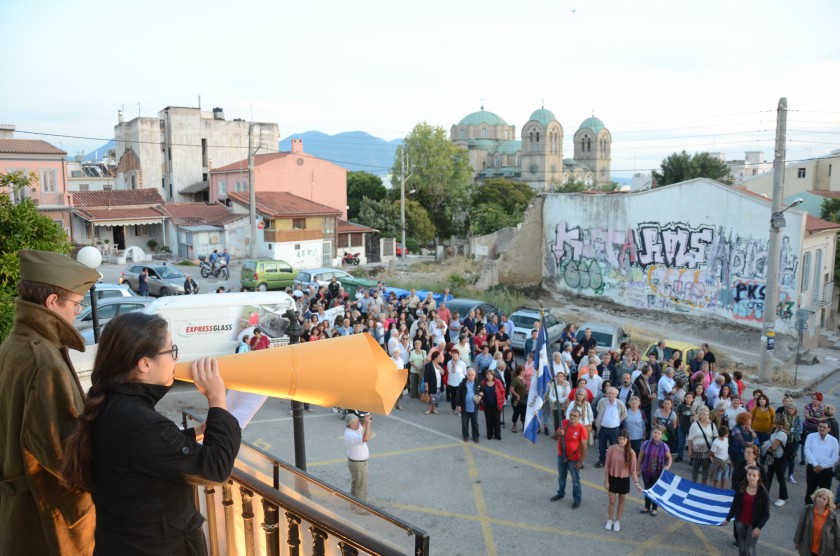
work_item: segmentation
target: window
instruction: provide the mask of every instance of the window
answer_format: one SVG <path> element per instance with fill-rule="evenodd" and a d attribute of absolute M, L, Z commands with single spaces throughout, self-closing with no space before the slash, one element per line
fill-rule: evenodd
<path fill-rule="evenodd" d="M 207 139 L 201 139 L 201 144 L 202 166 L 207 168 L 208 164 L 208 158 Z"/>
<path fill-rule="evenodd" d="M 299 230 L 306 229 L 306 219 L 304 218 L 294 218 L 293 221 L 293 229 Z"/>
<path fill-rule="evenodd" d="M 482 128 L 481 131 L 481 138 L 487 138 L 487 130 L 484 128 Z"/>
<path fill-rule="evenodd" d="M 506 129 L 504 132 L 504 137 L 506 140 L 509 139 L 509 130 Z"/>
<path fill-rule="evenodd" d="M 323 232 L 325 236 L 329 236 L 333 234 L 335 226 L 335 219 L 332 217 L 325 217 L 323 221 L 322 228 Z"/>
<path fill-rule="evenodd" d="M 79 184 L 79 191 L 82 192 L 88 192 L 89 190 L 89 184 Z"/>
<path fill-rule="evenodd" d="M 806 177 L 806 168 L 798 168 L 797 171 L 797 178 L 802 179 Z"/>
<path fill-rule="evenodd" d="M 103 186 L 103 190 L 106 191 L 111 191 L 112 189 L 112 184 L 106 184 L 104 185 Z"/>
<path fill-rule="evenodd" d="M 277 264 L 275 263 L 265 263 L 264 266 L 264 271 L 268 273 L 276 273 L 277 271 Z"/>
<path fill-rule="evenodd" d="M 350 235 L 352 234 L 338 234 L 337 248 L 345 248 L 351 246 L 349 245 Z"/>
<path fill-rule="evenodd" d="M 134 233 L 135 237 L 144 236 L 150 236 L 150 225 L 134 225 Z"/>
<path fill-rule="evenodd" d="M 516 159 L 516 164 L 514 164 L 518 167 L 521 166 L 521 160 L 519 156 L 517 156 Z"/>
<path fill-rule="evenodd" d="M 42 169 L 40 173 L 41 191 L 46 192 L 56 192 L 56 171 L 52 170 Z"/>
<path fill-rule="evenodd" d="M 500 165 L 500 159 L 498 156 L 494 158 L 494 165 L 495 167 L 499 167 Z"/>
<path fill-rule="evenodd" d="M 821 286 L 820 282 L 822 267 L 823 249 L 817 249 L 816 252 L 813 275 L 813 284 L 816 295 L 819 290 Z"/>
<path fill-rule="evenodd" d="M 227 188 L 226 181 L 224 180 L 219 180 L 218 183 L 219 190 L 219 194 L 226 194 L 227 192 Z"/>
<path fill-rule="evenodd" d="M 811 252 L 806 252 L 803 257 L 802 267 L 801 290 L 802 292 L 806 292 L 809 288 L 810 283 L 811 261 Z"/>
<path fill-rule="evenodd" d="M 279 272 L 288 273 L 289 273 L 293 272 L 291 266 L 282 263 L 278 263 L 277 266 Z"/>
<path fill-rule="evenodd" d="M 828 171 L 828 177 L 831 177 L 832 173 L 832 164 L 829 164 Z"/>
<path fill-rule="evenodd" d="M 465 131 L 462 127 L 459 131 L 459 137 L 460 139 L 464 139 L 465 137 Z"/>

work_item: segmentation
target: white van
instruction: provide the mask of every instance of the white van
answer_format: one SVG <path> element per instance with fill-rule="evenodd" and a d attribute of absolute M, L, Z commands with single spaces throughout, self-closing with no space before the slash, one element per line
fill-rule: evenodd
<path fill-rule="evenodd" d="M 269 338 L 271 347 L 288 344 L 288 337 L 285 332 L 290 322 L 284 315 L 288 309 L 296 310 L 294 299 L 283 291 L 249 292 L 167 297 L 156 298 L 143 312 L 151 314 L 157 314 L 167 321 L 174 342 L 179 348 L 181 359 L 189 360 L 205 356 L 216 356 L 234 353 L 242 337 L 246 334 L 253 337 L 254 328 L 258 327 Z"/>

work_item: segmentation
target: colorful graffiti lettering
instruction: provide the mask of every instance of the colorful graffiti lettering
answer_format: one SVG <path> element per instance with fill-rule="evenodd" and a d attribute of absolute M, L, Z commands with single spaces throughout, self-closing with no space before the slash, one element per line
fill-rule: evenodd
<path fill-rule="evenodd" d="M 604 285 L 603 275 L 601 269 L 595 261 L 591 260 L 573 261 L 568 261 L 562 269 L 561 274 L 567 286 L 574 289 L 590 289 L 597 293 L 602 293 Z"/>
<path fill-rule="evenodd" d="M 653 264 L 662 264 L 669 268 L 679 268 L 696 269 L 701 264 L 705 262 L 705 247 L 711 243 L 714 236 L 714 231 L 711 227 L 705 226 L 693 229 L 681 224 L 670 224 L 666 226 L 661 226 L 656 223 L 643 223 L 638 225 L 639 242 L 638 257 L 640 265 L 644 268 Z"/>
<path fill-rule="evenodd" d="M 736 281 L 732 287 L 732 313 L 735 320 L 763 321 L 764 317 L 766 293 L 766 284 L 752 281 Z M 794 303 L 789 292 L 780 290 L 780 300 L 777 305 L 776 316 L 782 320 L 789 320 L 793 317 Z"/>
<path fill-rule="evenodd" d="M 684 303 L 695 307 L 704 308 L 711 302 L 716 302 L 719 288 L 718 280 L 711 272 L 704 270 L 696 270 L 668 268 L 663 265 L 653 265 L 648 268 L 647 277 L 649 288 L 658 296 L 668 298 L 677 303 Z"/>

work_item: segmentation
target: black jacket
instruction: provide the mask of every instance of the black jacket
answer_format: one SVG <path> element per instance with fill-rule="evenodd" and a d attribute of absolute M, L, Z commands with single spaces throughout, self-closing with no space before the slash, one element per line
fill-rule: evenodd
<path fill-rule="evenodd" d="M 203 444 L 196 443 L 194 429 L 182 431 L 170 420 L 154 411 L 154 406 L 170 388 L 138 383 L 129 383 L 116 386 L 108 393 L 92 429 L 94 488 L 92 494 L 97 513 L 97 524 L 95 538 L 95 554 L 139 555 L 144 554 L 206 554 L 206 547 L 201 527 L 205 519 L 196 511 L 193 485 L 224 482 L 230 475 L 241 443 L 241 431 L 237 420 L 222 408 L 209 408 Z"/>
<path fill-rule="evenodd" d="M 456 391 L 456 406 L 461 408 L 462 411 L 466 411 L 467 381 L 465 377 L 461 382 Z M 478 395 L 480 390 L 480 384 L 478 380 L 474 380 L 474 395 Z M 479 404 L 475 403 L 475 411 L 479 411 Z"/>
<path fill-rule="evenodd" d="M 752 513 L 752 522 L 750 525 L 755 528 L 763 529 L 770 517 L 769 504 L 769 495 L 767 490 L 763 487 L 759 487 L 757 491 Z M 733 500 L 733 502 L 726 520 L 731 521 L 739 515 L 745 494 L 738 489 Z"/>

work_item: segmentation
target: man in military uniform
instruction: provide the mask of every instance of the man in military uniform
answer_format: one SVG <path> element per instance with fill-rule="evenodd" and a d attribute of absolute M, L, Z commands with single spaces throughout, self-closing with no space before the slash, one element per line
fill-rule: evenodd
<path fill-rule="evenodd" d="M 0 346 L 0 556 L 27 554 L 92 554 L 94 544 L 95 514 L 90 494 L 71 491 L 63 485 L 59 476 L 63 453 L 63 441 L 76 429 L 78 416 L 83 410 L 85 395 L 69 358 L 68 348 L 85 351 L 84 340 L 72 324 L 82 308 L 83 296 L 99 277 L 98 273 L 63 255 L 45 251 L 23 250 L 19 252 L 21 273 L 15 309 L 15 322 L 12 331 Z"/>

